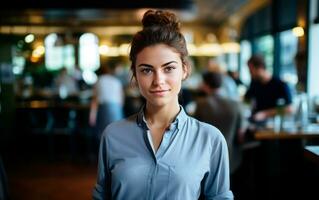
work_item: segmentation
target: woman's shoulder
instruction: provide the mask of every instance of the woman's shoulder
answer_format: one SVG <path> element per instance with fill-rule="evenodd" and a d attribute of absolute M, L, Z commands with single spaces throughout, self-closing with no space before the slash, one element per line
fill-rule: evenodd
<path fill-rule="evenodd" d="M 132 130 L 133 130 L 138 127 L 136 119 L 137 119 L 137 114 L 134 114 L 130 116 L 117 121 L 115 121 L 109 124 L 105 129 L 103 133 L 105 135 L 113 135 L 113 134 L 117 135 L 121 135 Z"/>

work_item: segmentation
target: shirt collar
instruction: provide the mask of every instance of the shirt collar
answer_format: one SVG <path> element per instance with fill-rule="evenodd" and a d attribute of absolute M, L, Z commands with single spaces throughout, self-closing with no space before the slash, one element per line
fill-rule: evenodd
<path fill-rule="evenodd" d="M 180 111 L 173 122 L 171 123 L 170 128 L 170 129 L 174 127 L 176 124 L 178 129 L 181 129 L 181 127 L 185 122 L 186 121 L 188 116 L 184 110 L 184 109 L 180 104 Z M 142 127 L 143 128 L 148 129 L 145 118 L 144 117 L 144 113 L 145 105 L 144 105 L 137 114 L 137 122 L 138 126 Z"/>

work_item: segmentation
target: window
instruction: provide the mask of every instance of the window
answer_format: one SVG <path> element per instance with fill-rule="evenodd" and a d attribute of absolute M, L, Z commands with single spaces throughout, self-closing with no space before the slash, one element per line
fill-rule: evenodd
<path fill-rule="evenodd" d="M 266 67 L 268 72 L 273 73 L 274 48 L 274 40 L 272 36 L 271 35 L 267 35 L 256 39 L 255 44 L 256 44 L 256 48 L 254 53 L 260 54 L 264 56 Z"/>
<path fill-rule="evenodd" d="M 50 33 L 45 39 L 45 64 L 48 70 L 57 70 L 63 67 L 63 51 L 62 46 L 56 46 L 56 45 L 60 39 L 57 34 L 53 33 Z"/>
<path fill-rule="evenodd" d="M 73 45 L 69 44 L 63 47 L 63 56 L 64 66 L 68 68 L 69 69 L 74 68 L 75 64 L 75 49 Z"/>
<path fill-rule="evenodd" d="M 228 53 L 227 56 L 227 69 L 231 71 L 238 71 L 238 53 Z"/>
<path fill-rule="evenodd" d="M 298 80 L 295 63 L 295 57 L 297 52 L 298 44 L 298 38 L 293 34 L 292 30 L 286 30 L 288 31 L 281 32 L 279 36 L 280 38 L 281 53 L 280 62 L 281 68 L 280 73 L 280 77 L 286 82 L 287 82 L 290 87 L 294 90 Z"/>
<path fill-rule="evenodd" d="M 219 65 L 223 71 L 238 71 L 238 53 L 225 53 L 216 57 L 216 60 Z"/>
<path fill-rule="evenodd" d="M 310 26 L 309 49 L 309 62 L 308 67 L 309 65 L 308 74 L 308 84 L 307 82 L 308 87 L 307 89 L 309 96 L 319 96 L 319 86 L 318 88 L 319 82 L 318 76 L 319 72 L 319 59 L 318 55 L 319 43 L 319 36 L 318 38 L 319 32 L 319 24 L 312 24 L 312 26 Z"/>
<path fill-rule="evenodd" d="M 68 68 L 69 69 L 73 68 L 75 64 L 75 60 L 74 47 L 73 45 L 64 45 L 62 38 L 55 33 L 53 33 L 48 35 L 45 39 L 45 65 L 48 70 L 58 70 L 64 67 Z"/>
<path fill-rule="evenodd" d="M 80 43 L 79 50 L 79 64 L 80 68 L 84 71 L 86 70 L 93 71 L 97 70 L 100 66 L 99 47 L 98 42 L 99 44 L 98 38 L 97 36 L 91 33 L 84 33 L 80 38 L 79 45 Z"/>
<path fill-rule="evenodd" d="M 240 61 L 240 70 L 239 72 L 240 78 L 247 87 L 250 83 L 251 79 L 249 71 L 247 64 L 248 59 L 250 58 L 252 54 L 252 50 L 251 43 L 247 40 L 243 40 L 241 43 Z"/>

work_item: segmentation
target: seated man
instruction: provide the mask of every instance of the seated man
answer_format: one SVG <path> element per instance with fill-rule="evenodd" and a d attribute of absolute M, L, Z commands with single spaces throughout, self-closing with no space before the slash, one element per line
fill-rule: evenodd
<path fill-rule="evenodd" d="M 263 125 L 266 120 L 274 115 L 278 114 L 278 109 L 280 105 L 282 114 L 287 114 L 292 112 L 292 108 L 291 104 L 292 102 L 291 92 L 287 84 L 278 78 L 272 76 L 267 72 L 265 64 L 263 57 L 257 55 L 253 55 L 248 61 L 248 65 L 252 80 L 250 85 L 244 97 L 246 101 L 252 101 L 252 110 L 251 121 L 258 124 Z"/>
<path fill-rule="evenodd" d="M 197 99 L 196 104 L 196 108 L 194 113 L 194 117 L 204 122 L 211 124 L 215 126 L 221 131 L 225 138 L 228 145 L 230 157 L 230 171 L 232 175 L 239 166 L 240 166 L 241 162 L 241 149 L 238 142 L 242 135 L 243 131 L 242 127 L 243 127 L 240 102 L 233 100 L 228 97 L 226 97 L 219 93 L 222 83 L 222 74 L 215 72 L 207 72 L 203 74 L 203 84 L 202 88 L 206 95 L 205 97 Z"/>

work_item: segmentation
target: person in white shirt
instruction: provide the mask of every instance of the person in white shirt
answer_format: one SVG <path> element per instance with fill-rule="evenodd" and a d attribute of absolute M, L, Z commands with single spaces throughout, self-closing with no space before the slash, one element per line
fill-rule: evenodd
<path fill-rule="evenodd" d="M 92 100 L 90 107 L 90 115 L 89 122 L 92 127 L 94 127 L 97 138 L 99 139 L 102 133 L 106 126 L 112 122 L 122 119 L 124 116 L 123 112 L 124 96 L 124 90 L 121 81 L 111 73 L 111 69 L 106 65 L 102 65 L 100 69 L 101 73 L 99 76 L 98 80 L 94 87 Z"/>

